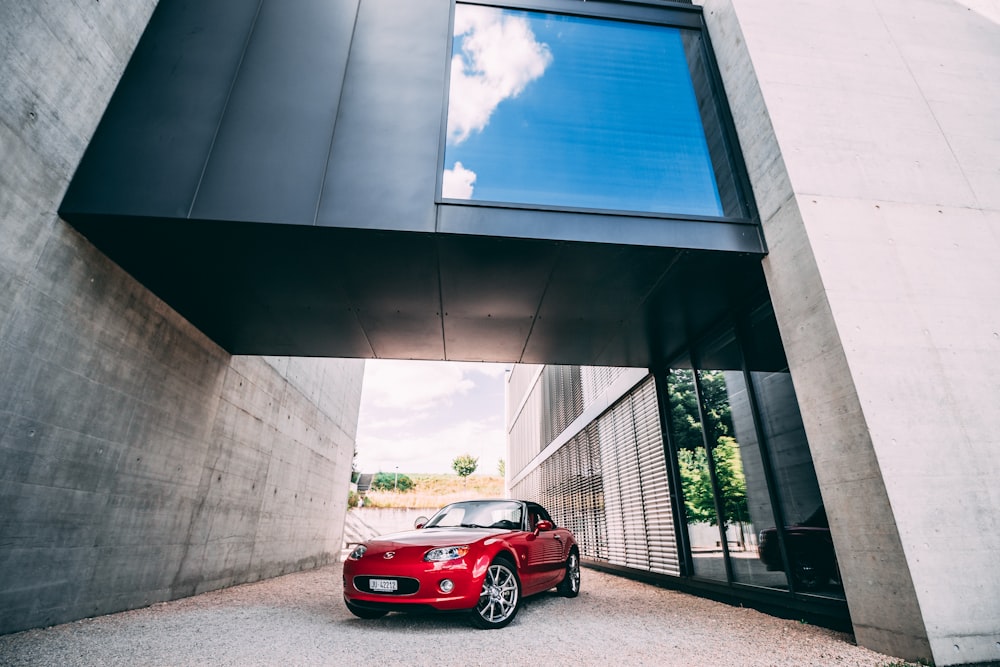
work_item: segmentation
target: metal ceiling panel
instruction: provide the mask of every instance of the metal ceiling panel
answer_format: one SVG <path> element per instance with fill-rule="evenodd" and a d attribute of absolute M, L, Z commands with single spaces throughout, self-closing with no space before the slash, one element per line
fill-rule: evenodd
<path fill-rule="evenodd" d="M 440 318 L 431 313 L 423 316 L 380 310 L 367 310 L 362 307 L 357 314 L 358 320 L 364 330 L 376 358 L 389 359 L 409 359 L 442 360 L 445 356 Z"/>
<path fill-rule="evenodd" d="M 434 199 L 439 167 L 439 147 L 445 92 L 450 3 L 433 0 L 364 0 L 361 4 L 350 55 L 349 66 L 344 75 L 343 91 L 322 199 L 319 203 L 317 225 L 433 232 L 435 217 Z"/>
<path fill-rule="evenodd" d="M 184 217 L 188 214 L 235 76 L 256 15 L 257 3 L 223 0 L 200 3 L 167 2 L 158 5 L 148 27 L 138 45 L 67 192 L 62 209 L 105 214 Z"/>
<path fill-rule="evenodd" d="M 486 237 L 439 235 L 437 240 L 441 269 L 441 293 L 446 312 L 449 316 L 493 318 L 535 318 L 560 251 L 560 246 L 552 243 Z"/>
<path fill-rule="evenodd" d="M 345 71 L 359 0 L 298 0 L 294 2 L 263 0 L 208 160 L 191 216 L 197 218 L 313 224 L 321 191 L 341 92 L 341 72 Z M 302 76 L 302 72 L 328 72 L 336 75 Z"/>
<path fill-rule="evenodd" d="M 477 317 L 457 317 L 449 313 L 444 319 L 445 347 L 448 359 L 459 361 L 517 362 L 521 359 L 524 346 L 532 327 L 533 318 Z"/>

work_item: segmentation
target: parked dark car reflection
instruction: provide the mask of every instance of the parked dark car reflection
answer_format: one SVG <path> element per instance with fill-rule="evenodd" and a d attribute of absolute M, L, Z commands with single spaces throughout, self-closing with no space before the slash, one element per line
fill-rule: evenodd
<path fill-rule="evenodd" d="M 840 587 L 840 575 L 828 522 L 824 507 L 820 505 L 818 509 L 802 522 L 785 527 L 786 546 L 788 553 L 793 584 L 796 590 L 809 592 L 816 591 L 828 586 Z M 760 531 L 758 543 L 758 555 L 769 571 L 780 571 L 784 569 L 782 561 L 776 527 Z"/>

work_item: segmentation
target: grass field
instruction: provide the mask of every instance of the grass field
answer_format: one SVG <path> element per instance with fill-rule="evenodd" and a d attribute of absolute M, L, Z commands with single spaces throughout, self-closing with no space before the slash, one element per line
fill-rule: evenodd
<path fill-rule="evenodd" d="M 365 505 L 371 507 L 398 508 L 422 508 L 435 509 L 452 502 L 482 498 L 504 498 L 504 478 L 497 476 L 473 475 L 464 480 L 455 474 L 406 474 L 415 484 L 412 490 L 405 492 L 383 491 L 369 490 L 365 495 Z"/>

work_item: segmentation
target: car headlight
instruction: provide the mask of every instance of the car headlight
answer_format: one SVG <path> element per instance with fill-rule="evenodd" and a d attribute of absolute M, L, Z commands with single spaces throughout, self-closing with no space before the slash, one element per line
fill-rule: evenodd
<path fill-rule="evenodd" d="M 424 560 L 430 562 L 435 562 L 453 560 L 464 557 L 468 553 L 469 549 L 468 545 L 462 546 L 451 546 L 433 549 L 425 553 Z"/>
<path fill-rule="evenodd" d="M 367 549 L 367 546 L 362 544 L 357 546 L 349 555 L 349 559 L 354 560 L 359 560 L 365 553 Z"/>

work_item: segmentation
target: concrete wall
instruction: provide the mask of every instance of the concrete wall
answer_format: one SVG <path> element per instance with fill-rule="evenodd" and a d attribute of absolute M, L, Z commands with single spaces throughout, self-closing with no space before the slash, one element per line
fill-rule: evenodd
<path fill-rule="evenodd" d="M 0 270 L 0 634 L 143 605 L 329 562 L 339 553 L 364 362 L 230 357 L 88 244 L 56 216 L 57 205 L 155 3 L 139 2 L 0 3 Z"/>
<path fill-rule="evenodd" d="M 1000 253 L 1000 24 L 952 0 L 856 0 L 840 4 L 815 0 L 706 0 L 703 4 L 761 212 L 770 255 L 764 266 L 836 544 L 857 639 L 866 646 L 902 657 L 932 659 L 938 666 L 1000 659 L 1000 570 L 996 566 L 1000 545 Z"/>

